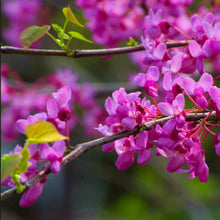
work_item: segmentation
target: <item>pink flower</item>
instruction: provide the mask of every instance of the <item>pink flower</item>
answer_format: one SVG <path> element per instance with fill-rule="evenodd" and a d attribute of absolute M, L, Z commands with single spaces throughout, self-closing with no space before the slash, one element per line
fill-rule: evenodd
<path fill-rule="evenodd" d="M 43 190 L 43 187 L 47 180 L 47 177 L 45 177 L 40 181 L 38 182 L 29 189 L 23 193 L 23 194 L 19 202 L 20 207 L 25 208 L 30 206 L 37 201 L 37 200 L 41 194 Z"/>
<path fill-rule="evenodd" d="M 162 113 L 167 116 L 175 116 L 175 119 L 178 127 L 180 128 L 184 126 L 185 118 L 185 114 L 183 110 L 184 110 L 185 104 L 185 100 L 183 94 L 178 94 L 175 98 L 172 103 L 172 105 L 168 103 L 164 102 L 160 102 L 158 105 L 159 108 Z"/>
<path fill-rule="evenodd" d="M 153 97 L 157 97 L 158 95 L 158 88 L 156 84 L 156 83 L 159 79 L 159 70 L 157 66 L 150 66 L 150 67 L 147 74 L 141 73 L 138 74 L 134 79 L 135 83 L 142 87 L 144 87 L 146 93 L 149 95 Z"/>
<path fill-rule="evenodd" d="M 220 133 L 217 133 L 214 138 L 213 140 L 213 144 L 215 148 L 216 153 L 219 157 L 220 155 Z"/>
<path fill-rule="evenodd" d="M 65 148 L 65 142 L 61 140 L 62 141 L 56 141 L 53 145 L 53 147 L 51 147 L 46 143 L 41 144 L 39 148 L 40 156 L 41 154 L 42 159 L 45 159 L 51 162 L 51 166 L 50 167 L 51 171 L 55 174 L 59 172 L 61 167 L 62 158 L 64 154 Z"/>

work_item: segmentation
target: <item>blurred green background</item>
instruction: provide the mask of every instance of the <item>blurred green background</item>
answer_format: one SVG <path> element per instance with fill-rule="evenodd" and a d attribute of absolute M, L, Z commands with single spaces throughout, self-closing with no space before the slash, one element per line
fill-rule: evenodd
<path fill-rule="evenodd" d="M 95 149 L 81 156 L 70 163 L 63 167 L 60 173 L 56 175 L 49 175 L 48 180 L 44 187 L 43 193 L 36 203 L 30 207 L 23 209 L 19 207 L 20 194 L 1 202 L 2 211 L 2 219 L 7 220 L 27 220 L 74 219 L 85 220 L 89 219 L 100 220 L 171 220 L 175 219 L 182 220 L 188 219 L 193 220 L 220 220 L 220 161 L 214 152 L 214 148 L 211 143 L 212 137 L 209 137 L 204 144 L 206 152 L 206 160 L 210 170 L 209 179 L 207 183 L 201 183 L 196 179 L 188 179 L 186 174 L 166 173 L 165 168 L 168 160 L 161 157 L 155 157 L 152 152 L 152 159 L 147 165 L 139 167 L 135 164 L 127 170 L 123 171 L 118 171 L 114 164 L 117 157 L 116 152 L 108 153 L 101 152 L 101 148 Z M 28 82 L 34 81 L 39 77 L 53 72 L 58 68 L 70 66 L 74 72 L 79 74 L 81 82 L 102 83 L 122 83 L 126 82 L 128 78 L 128 74 L 137 71 L 136 67 L 130 62 L 126 55 L 118 55 L 107 59 L 102 57 L 95 57 L 74 59 L 62 57 L 11 55 L 2 54 L 1 62 L 9 64 L 11 68 L 17 72 Z M 55 11 L 53 19 L 51 23 L 63 24 L 64 19 L 61 8 L 71 1 L 46 1 Z M 72 145 L 92 139 L 82 136 L 81 128 L 77 128 L 72 135 L 71 140 Z M 74 40 L 70 48 L 85 49 L 102 48 L 97 45 Z M 17 143 L 24 143 L 22 136 L 16 143 L 8 144 L 2 143 L 2 154 L 6 153 L 15 147 Z M 46 36 L 44 38 L 42 48 L 51 48 L 58 49 L 54 42 Z M 83 20 L 81 12 L 73 7 L 72 0 L 70 5 L 80 20 Z M 79 29 L 79 31 L 89 37 L 90 33 L 86 30 Z M 2 22 L 2 27 L 7 26 L 7 22 L 3 17 Z M 78 29 L 76 26 L 69 24 L 68 28 Z M 100 99 L 99 102 L 103 103 L 104 99 Z"/>

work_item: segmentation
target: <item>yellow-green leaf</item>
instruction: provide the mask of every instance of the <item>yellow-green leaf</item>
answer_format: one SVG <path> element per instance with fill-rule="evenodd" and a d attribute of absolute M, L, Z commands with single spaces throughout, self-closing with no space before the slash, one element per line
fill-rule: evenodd
<path fill-rule="evenodd" d="M 17 168 L 19 163 L 22 156 L 20 154 L 14 153 L 16 154 L 6 155 L 8 154 L 3 155 L 3 157 L 1 159 L 1 181 L 2 181 L 9 175 Z"/>
<path fill-rule="evenodd" d="M 23 30 L 21 34 L 20 35 L 19 40 L 20 38 L 21 43 L 25 50 L 28 50 L 31 45 L 36 41 L 46 34 L 50 29 L 50 25 L 45 25 L 41 27 L 39 26 L 33 25 L 35 26 L 31 26 Z"/>
<path fill-rule="evenodd" d="M 30 143 L 30 144 L 35 143 L 39 144 L 42 143 L 52 142 L 60 140 L 68 139 L 68 137 L 64 136 L 58 132 L 56 128 L 52 123 L 45 121 L 39 120 L 41 121 L 38 121 L 33 124 L 27 126 L 26 131 L 27 138 L 26 141 Z"/>
<path fill-rule="evenodd" d="M 68 21 L 73 23 L 81 27 L 84 27 L 76 18 L 69 6 L 64 8 L 63 9 L 63 13 L 68 20 Z"/>
<path fill-rule="evenodd" d="M 91 43 L 93 43 L 93 42 L 87 39 L 82 35 L 79 33 L 74 31 L 71 31 L 67 33 L 72 37 L 76 37 L 75 38 Z"/>
<path fill-rule="evenodd" d="M 126 44 L 129 46 L 137 46 L 139 44 L 131 37 L 129 37 L 129 42 Z"/>

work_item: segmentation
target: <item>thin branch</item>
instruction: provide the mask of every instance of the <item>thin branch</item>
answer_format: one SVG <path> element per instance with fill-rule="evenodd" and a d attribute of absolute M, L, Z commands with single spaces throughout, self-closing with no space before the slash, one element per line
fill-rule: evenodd
<path fill-rule="evenodd" d="M 137 134 L 138 133 L 143 130 L 147 131 L 151 130 L 155 128 L 157 124 L 162 125 L 166 123 L 168 121 L 174 117 L 172 116 L 167 116 L 169 117 L 159 118 L 161 119 L 152 120 L 148 122 L 138 126 L 133 129 L 129 131 L 124 131 L 108 136 L 97 139 L 91 141 L 76 145 L 75 147 L 72 147 L 72 151 L 70 153 L 63 157 L 62 164 L 62 166 L 68 163 L 77 157 L 86 152 L 94 148 L 102 145 L 128 136 Z M 47 167 L 41 171 L 35 176 L 24 183 L 25 187 L 25 191 L 26 190 L 38 182 L 46 176 L 51 173 L 50 168 L 50 166 Z M 209 113 L 210 112 L 205 112 L 207 113 L 191 113 L 187 114 L 186 119 L 186 121 L 197 121 L 202 119 L 206 117 Z M 1 193 L 1 200 L 8 198 L 13 195 L 16 194 L 16 188 L 12 188 Z M 220 118 L 216 116 L 216 112 L 212 112 L 212 113 L 209 117 L 210 120 L 220 120 Z"/>
<path fill-rule="evenodd" d="M 145 50 L 145 46 L 141 44 L 141 45 L 125 47 L 114 48 L 106 49 L 82 50 L 74 50 L 70 51 L 73 53 L 72 59 L 73 58 L 87 57 L 96 56 L 115 55 L 120 54 L 136 52 Z M 25 51 L 23 48 L 14 47 L 10 46 L 1 46 L 1 51 L 2 53 L 13 54 L 21 54 L 38 55 L 57 56 L 67 56 L 66 52 L 62 50 L 58 50 L 38 49 L 29 49 Z M 166 44 L 168 49 L 169 48 L 182 47 L 188 45 L 188 41 L 182 41 L 184 42 L 175 43 L 167 42 Z"/>

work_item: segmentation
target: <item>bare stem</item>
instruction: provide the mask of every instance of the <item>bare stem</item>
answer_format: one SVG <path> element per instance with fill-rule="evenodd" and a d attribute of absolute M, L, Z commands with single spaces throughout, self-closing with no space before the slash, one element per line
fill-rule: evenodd
<path fill-rule="evenodd" d="M 115 55 L 120 54 L 136 52 L 145 50 L 144 46 L 141 43 L 140 45 L 134 46 L 116 48 L 104 49 L 84 50 L 72 50 L 73 55 L 70 57 L 75 58 L 95 56 Z M 29 49 L 25 51 L 23 48 L 14 47 L 10 46 L 1 46 L 1 51 L 2 53 L 13 54 L 21 54 L 38 55 L 57 56 L 67 56 L 66 52 L 62 50 L 58 50 L 38 49 Z M 188 41 L 181 41 L 183 42 L 174 43 L 168 42 L 166 44 L 168 49 L 169 48 L 182 47 L 188 45 Z"/>
<path fill-rule="evenodd" d="M 79 144 L 71 148 L 72 150 L 70 153 L 63 157 L 62 164 L 62 166 L 68 163 L 82 154 L 94 148 L 113 141 L 136 134 L 143 130 L 147 131 L 151 130 L 155 128 L 157 124 L 162 125 L 168 121 L 173 118 L 173 116 L 169 116 L 163 118 L 152 120 L 136 127 L 133 129 L 129 131 L 124 131 L 108 136 L 97 139 L 87 142 Z M 25 187 L 25 191 L 26 190 L 38 182 L 46 176 L 51 173 L 50 168 L 50 166 L 48 166 L 37 174 L 37 175 L 33 177 L 24 183 Z M 204 113 L 191 113 L 187 114 L 186 119 L 186 121 L 197 121 L 205 118 L 209 113 L 210 112 L 206 112 Z M 2 193 L 1 194 L 1 200 L 8 198 L 13 195 L 16 194 L 16 188 L 10 188 L 12 189 L 7 190 Z M 209 117 L 210 120 L 220 120 L 220 118 L 216 116 L 216 112 L 212 112 L 210 116 Z"/>

